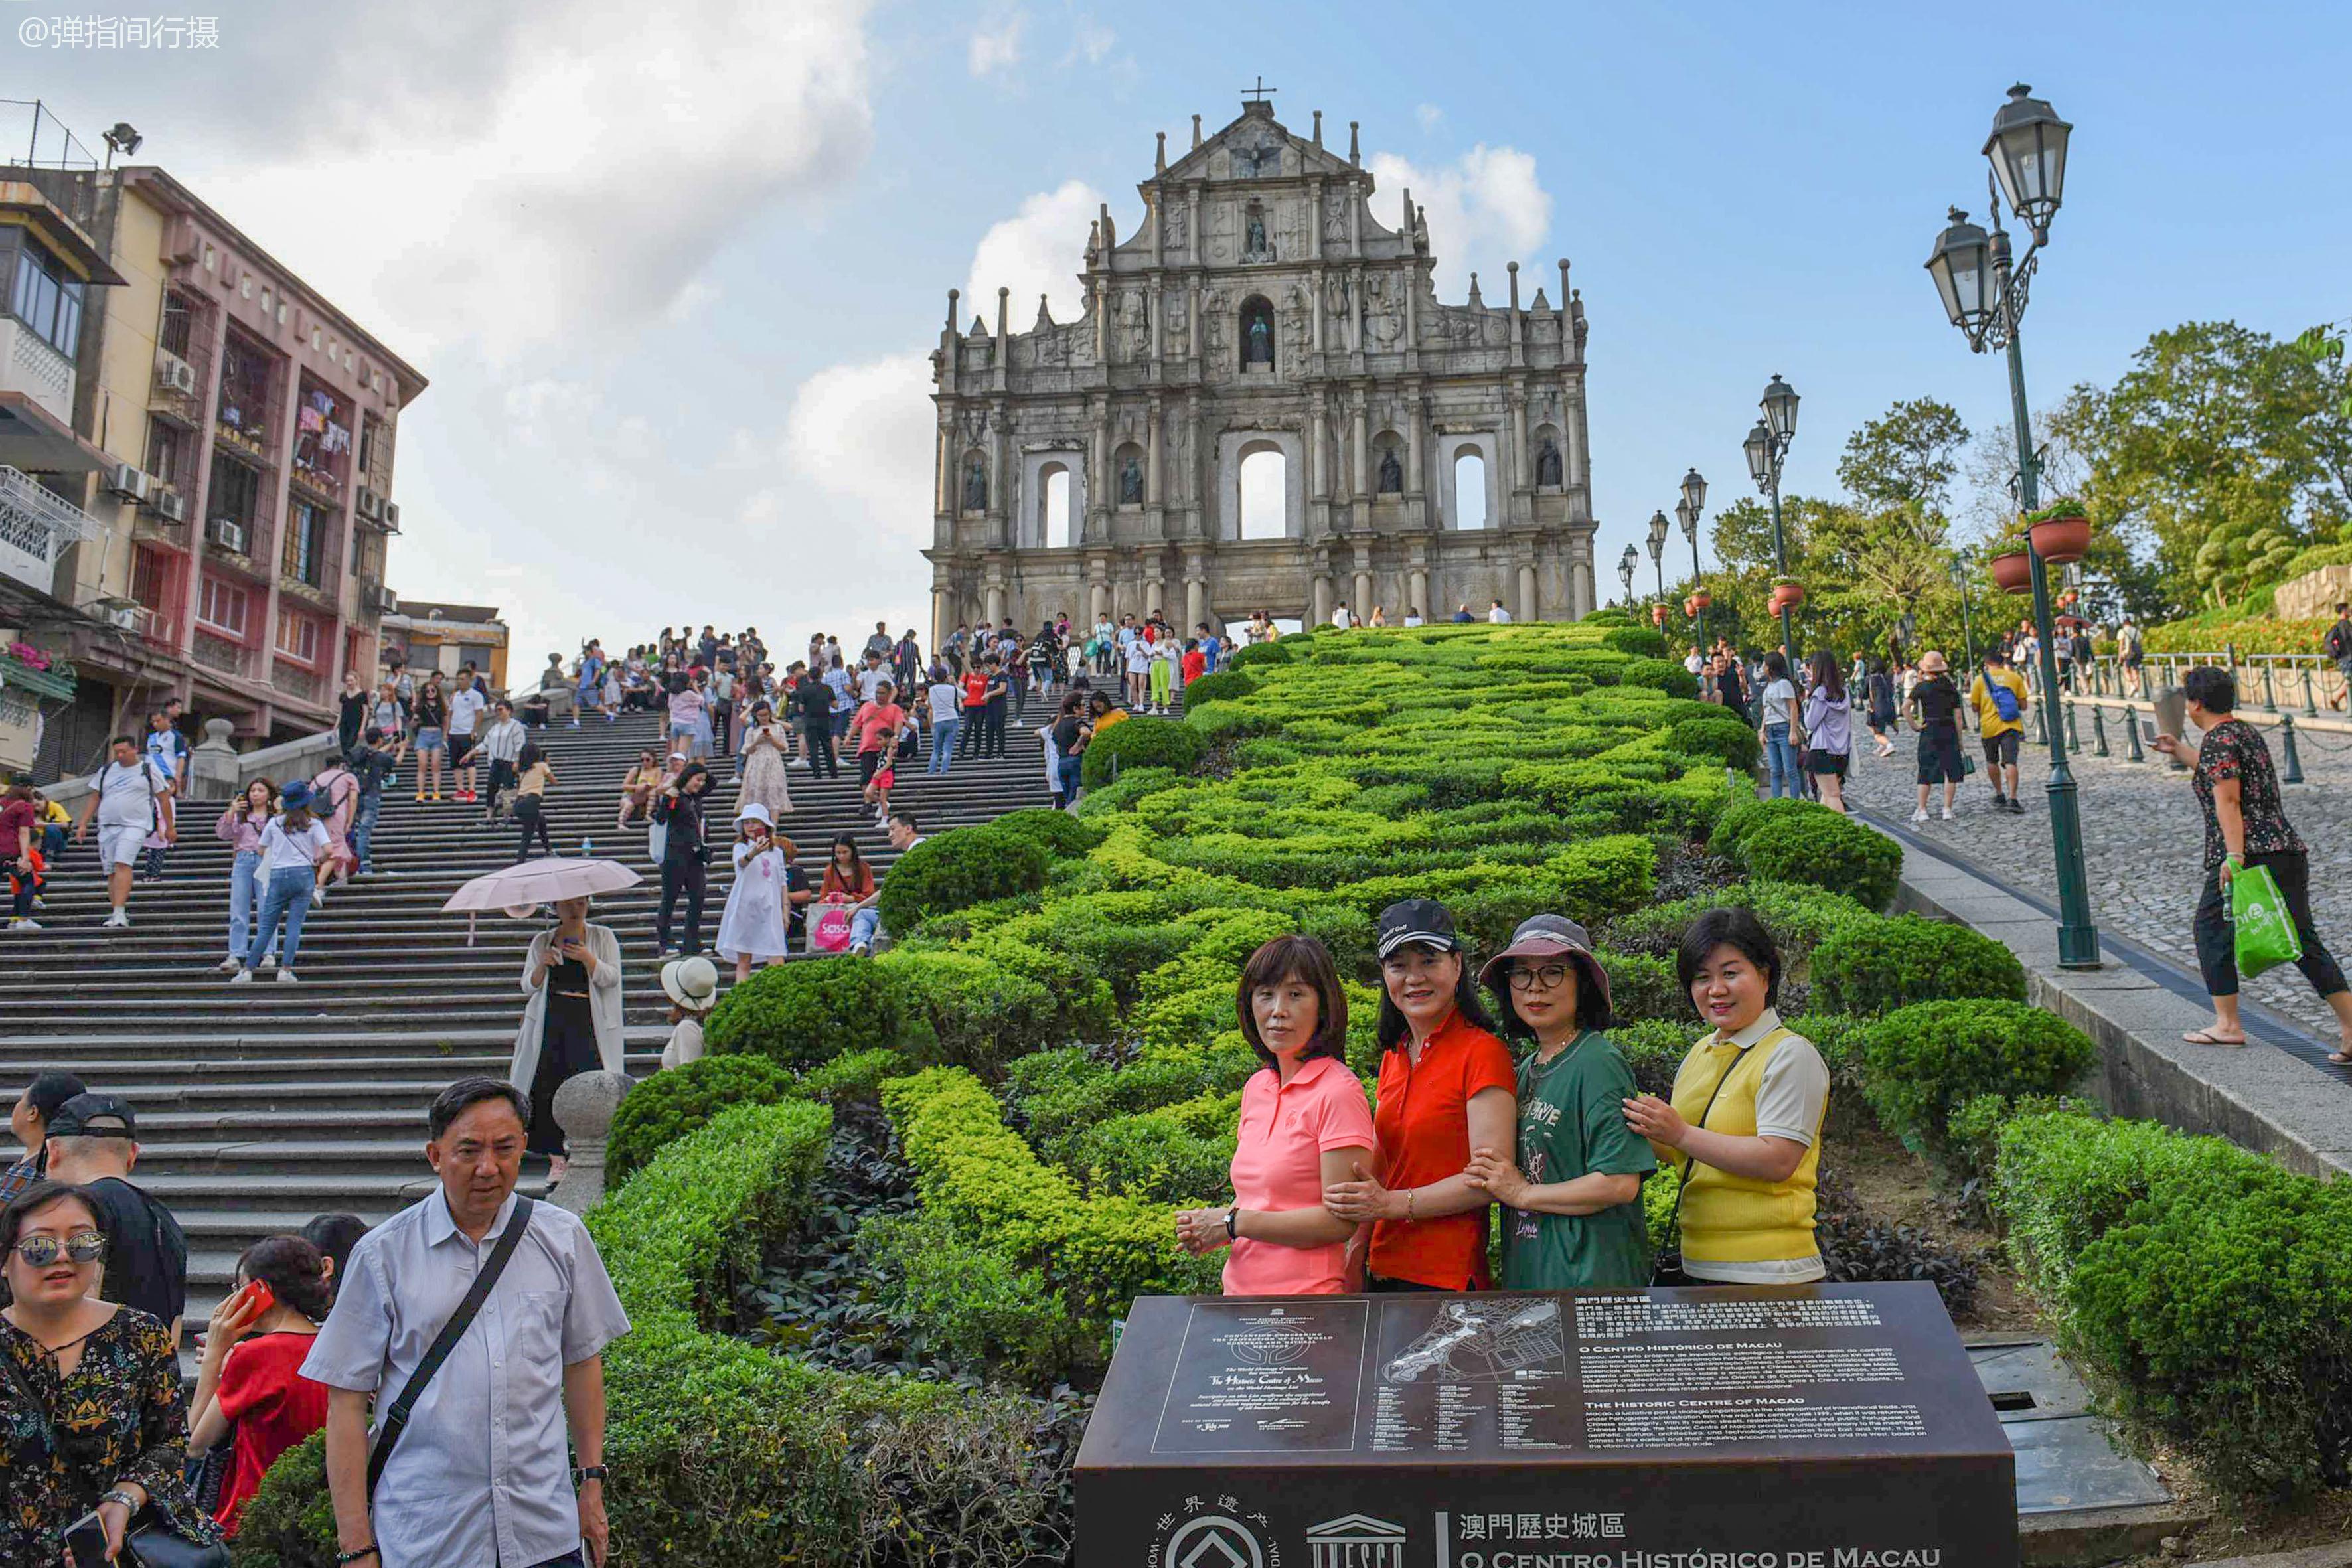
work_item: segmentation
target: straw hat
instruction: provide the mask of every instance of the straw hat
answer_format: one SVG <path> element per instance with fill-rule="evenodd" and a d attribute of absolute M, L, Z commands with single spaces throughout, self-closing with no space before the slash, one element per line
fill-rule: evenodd
<path fill-rule="evenodd" d="M 698 956 L 670 961 L 660 972 L 660 986 L 673 1002 L 688 1012 L 705 1012 L 712 1005 L 718 985 L 718 972 L 709 959 Z"/>
<path fill-rule="evenodd" d="M 1918 668 L 1922 673 L 1930 675 L 1945 673 L 1948 667 L 1944 656 L 1938 651 L 1930 649 L 1922 654 L 1918 663 Z"/>

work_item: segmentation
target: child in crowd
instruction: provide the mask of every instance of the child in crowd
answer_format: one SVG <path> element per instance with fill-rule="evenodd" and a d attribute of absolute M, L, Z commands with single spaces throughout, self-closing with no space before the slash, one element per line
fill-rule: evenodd
<path fill-rule="evenodd" d="M 887 825 L 890 811 L 889 795 L 895 781 L 895 753 L 886 754 L 864 792 L 865 801 L 875 808 L 875 823 L 878 826 Z"/>
<path fill-rule="evenodd" d="M 754 960 L 766 963 L 781 962 L 789 952 L 787 917 L 790 906 L 787 869 L 788 846 L 774 835 L 772 817 L 764 805 L 755 802 L 746 805 L 737 817 L 738 839 L 731 850 L 734 876 L 727 898 L 715 949 L 721 957 L 733 961 L 737 984 L 748 980 Z"/>
<path fill-rule="evenodd" d="M 528 858 L 530 841 L 535 833 L 544 854 L 551 857 L 554 853 L 544 809 L 544 794 L 547 786 L 556 780 L 551 765 L 536 742 L 525 742 L 518 758 L 519 775 L 512 803 L 512 816 L 520 829 L 516 860 L 518 864 Z"/>
<path fill-rule="evenodd" d="M 715 1001 L 718 978 L 716 968 L 709 960 L 697 956 L 667 962 L 660 972 L 660 985 L 671 1003 L 668 1022 L 674 1026 L 661 1054 L 660 1066 L 667 1070 L 700 1058 L 704 1053 L 704 1023 Z"/>

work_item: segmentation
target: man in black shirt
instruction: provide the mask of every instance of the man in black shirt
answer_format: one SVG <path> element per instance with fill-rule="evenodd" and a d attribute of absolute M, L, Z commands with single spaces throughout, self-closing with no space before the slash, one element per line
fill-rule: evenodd
<path fill-rule="evenodd" d="M 803 673 L 788 699 L 803 734 L 803 748 L 814 777 L 839 777 L 839 769 L 832 724 L 833 691 L 814 671 Z"/>
<path fill-rule="evenodd" d="M 1919 732 L 1916 757 L 1917 804 L 1910 821 L 1927 823 L 1932 786 L 1940 780 L 1944 786 L 1941 819 L 1952 820 L 1956 788 L 1965 776 L 1958 731 L 1962 695 L 1948 675 L 1947 663 L 1941 653 L 1931 649 L 1922 654 L 1918 667 L 1920 677 L 1908 701 Z"/>
<path fill-rule="evenodd" d="M 398 740 L 372 726 L 365 732 L 365 743 L 348 753 L 345 765 L 358 781 L 359 793 L 350 834 L 351 846 L 358 858 L 360 874 L 375 875 L 372 854 L 373 834 L 378 823 L 384 787 L 394 773 Z"/>
<path fill-rule="evenodd" d="M 164 1325 L 177 1343 L 185 1305 L 186 1246 L 182 1231 L 166 1207 L 127 1179 L 138 1155 L 134 1112 L 126 1100 L 107 1093 L 84 1093 L 67 1101 L 50 1121 L 47 1143 L 47 1177 L 83 1187 L 102 1211 L 108 1241 L 100 1298 L 151 1314 Z"/>
<path fill-rule="evenodd" d="M 1002 757 L 1005 755 L 1005 728 L 1010 682 L 1001 659 L 992 654 L 984 662 L 986 681 L 979 755 L 985 757 Z"/>

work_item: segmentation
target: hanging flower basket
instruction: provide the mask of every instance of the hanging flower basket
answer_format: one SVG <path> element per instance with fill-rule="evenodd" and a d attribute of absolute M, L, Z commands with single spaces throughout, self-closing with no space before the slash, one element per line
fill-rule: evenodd
<path fill-rule="evenodd" d="M 1775 615 L 1801 605 L 1806 600 L 1806 590 L 1801 584 L 1792 579 L 1776 579 L 1770 595 L 1770 610 Z"/>
<path fill-rule="evenodd" d="M 1989 570 L 1997 586 L 2008 594 L 2021 595 L 2032 592 L 2032 558 L 2022 550 L 1994 555 L 1989 563 Z"/>
<path fill-rule="evenodd" d="M 1690 596 L 1689 602 L 1696 610 L 1704 610 L 1710 607 L 1712 603 L 1711 594 L 1704 588 L 1695 591 Z"/>
<path fill-rule="evenodd" d="M 1652 617 L 1654 625 L 1662 628 L 1667 617 L 1667 608 L 1663 605 L 1653 605 L 1652 609 Z"/>
<path fill-rule="evenodd" d="M 2063 499 L 2031 515 L 2026 521 L 2034 551 L 2048 563 L 2065 564 L 2081 560 L 2087 550 L 2093 528 L 2080 503 Z"/>

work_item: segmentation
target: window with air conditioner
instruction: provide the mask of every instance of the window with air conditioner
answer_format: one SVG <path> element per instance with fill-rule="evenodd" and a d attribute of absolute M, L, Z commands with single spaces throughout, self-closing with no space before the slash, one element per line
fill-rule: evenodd
<path fill-rule="evenodd" d="M 247 535 L 257 516 L 262 489 L 262 476 L 258 470 L 229 456 L 226 451 L 215 449 L 207 494 L 206 522 L 214 528 L 233 528 L 239 535 Z M 244 544 L 235 546 L 242 552 Z"/>

